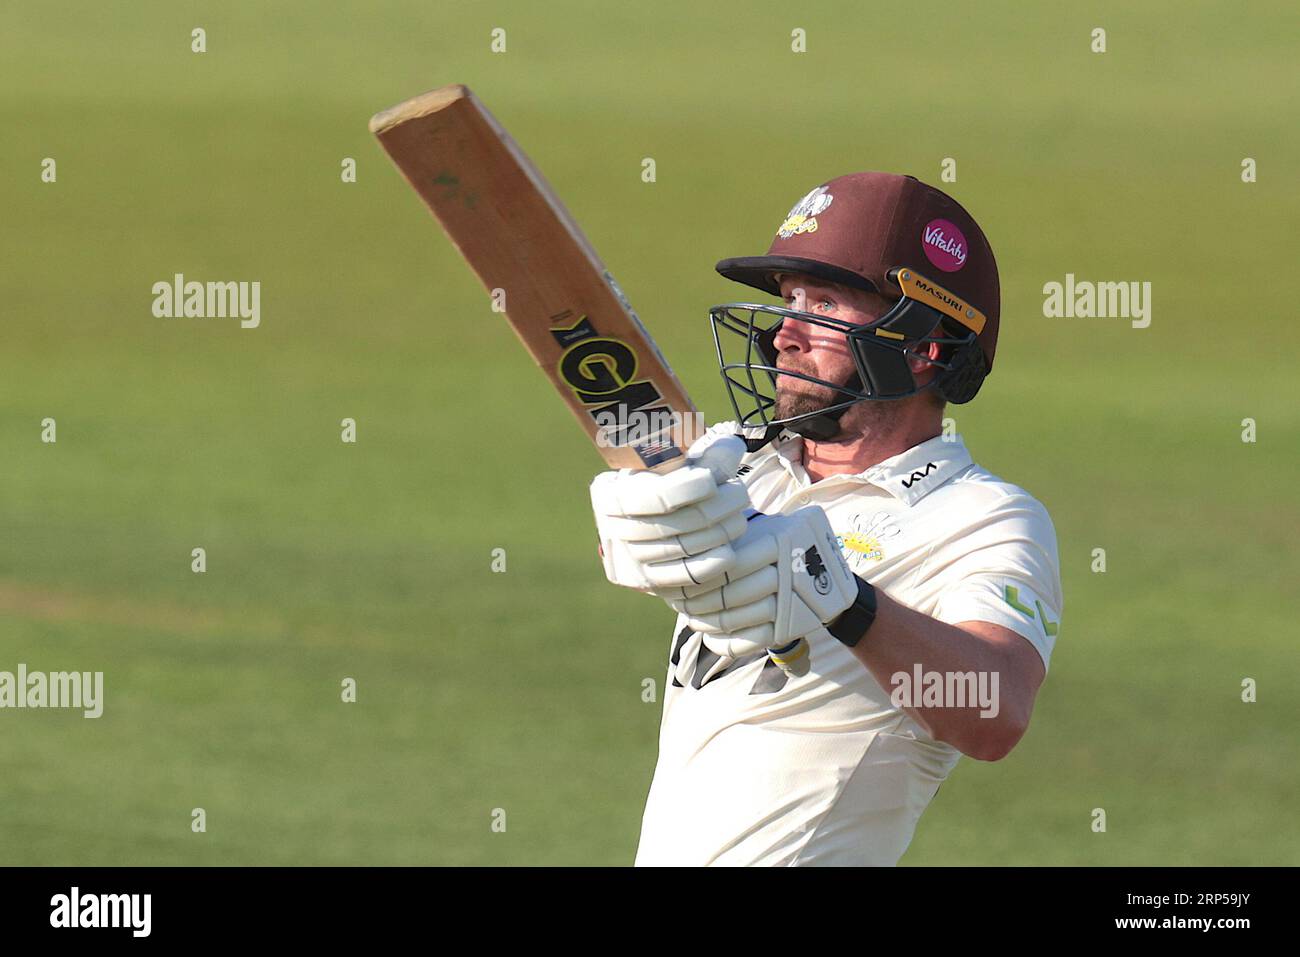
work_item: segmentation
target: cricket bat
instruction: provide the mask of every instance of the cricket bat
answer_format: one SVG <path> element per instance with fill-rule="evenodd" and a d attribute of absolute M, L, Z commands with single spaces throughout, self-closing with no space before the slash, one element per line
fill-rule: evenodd
<path fill-rule="evenodd" d="M 428 92 L 375 115 L 369 123 L 372 132 L 491 294 L 492 307 L 501 312 L 585 429 L 610 467 L 670 471 L 685 463 L 685 450 L 704 430 L 698 411 L 622 292 L 568 211 L 521 149 L 465 85 L 450 85 Z"/>
<path fill-rule="evenodd" d="M 685 449 L 705 430 L 699 413 L 622 292 L 568 211 L 521 149 L 465 85 L 450 85 L 418 96 L 373 116 L 369 128 L 433 214 L 502 310 L 512 328 L 590 436 L 610 468 L 648 469 L 666 473 L 686 463 Z M 786 671 L 797 676 L 808 671 L 807 645 L 802 639 L 771 656 Z"/>

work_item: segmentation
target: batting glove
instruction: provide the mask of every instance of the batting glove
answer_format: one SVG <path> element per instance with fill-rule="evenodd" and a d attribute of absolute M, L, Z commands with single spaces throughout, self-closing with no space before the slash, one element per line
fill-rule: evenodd
<path fill-rule="evenodd" d="M 736 562 L 731 543 L 746 531 L 746 512 L 752 510 L 747 493 L 735 474 L 746 447 L 742 439 L 727 435 L 705 435 L 687 450 L 688 465 L 668 474 L 623 469 L 599 474 L 590 487 L 605 573 L 610 582 L 654 594 L 683 595 L 682 588 L 720 579 Z"/>
<path fill-rule="evenodd" d="M 717 655 L 736 659 L 769 649 L 782 649 L 833 621 L 851 606 L 858 594 L 857 580 L 846 563 L 823 508 L 811 505 L 788 515 L 761 515 L 750 520 L 746 533 L 732 545 L 737 559 L 720 584 L 711 589 L 701 586 L 681 590 L 682 597 L 666 597 L 669 604 L 688 619 L 686 625 L 700 634 L 705 645 Z"/>

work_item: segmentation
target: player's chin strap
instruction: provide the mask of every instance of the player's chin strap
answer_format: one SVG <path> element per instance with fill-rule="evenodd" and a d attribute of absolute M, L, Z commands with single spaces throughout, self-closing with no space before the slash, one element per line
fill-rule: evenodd
<path fill-rule="evenodd" d="M 841 408 L 828 412 L 815 413 L 789 423 L 768 426 L 761 437 L 752 439 L 740 436 L 746 442 L 747 452 L 753 453 L 768 445 L 783 431 L 790 431 L 813 441 L 827 441 L 837 436 L 840 431 L 840 420 L 852 405 L 847 405 Z M 846 392 L 861 392 L 862 382 L 860 375 L 855 372 L 844 384 L 841 389 Z"/>
<path fill-rule="evenodd" d="M 840 431 L 840 420 L 849 407 L 847 406 L 833 412 L 827 412 L 811 415 L 806 419 L 794 423 L 788 424 L 785 428 L 815 442 L 827 441 L 837 436 Z"/>
<path fill-rule="evenodd" d="M 747 438 L 742 434 L 738 435 L 745 443 L 748 453 L 752 453 L 760 450 L 774 440 L 785 427 L 777 425 L 771 425 L 766 428 L 763 435 L 758 438 Z"/>

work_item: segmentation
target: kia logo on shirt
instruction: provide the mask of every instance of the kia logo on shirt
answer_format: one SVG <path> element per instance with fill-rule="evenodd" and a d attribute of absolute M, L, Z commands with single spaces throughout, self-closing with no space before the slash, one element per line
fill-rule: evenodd
<path fill-rule="evenodd" d="M 910 477 L 901 480 L 905 488 L 910 488 L 913 484 L 929 475 L 931 471 L 937 467 L 933 462 L 929 462 L 923 471 L 918 470 L 912 472 Z"/>

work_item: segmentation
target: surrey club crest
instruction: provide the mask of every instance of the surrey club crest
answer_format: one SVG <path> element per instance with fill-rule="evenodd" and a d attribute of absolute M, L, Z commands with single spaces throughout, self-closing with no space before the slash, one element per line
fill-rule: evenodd
<path fill-rule="evenodd" d="M 825 211 L 832 204 L 833 198 L 825 186 L 819 186 L 808 193 L 792 208 L 778 231 L 778 237 L 785 239 L 807 232 L 815 232 L 818 226 L 816 216 Z"/>

